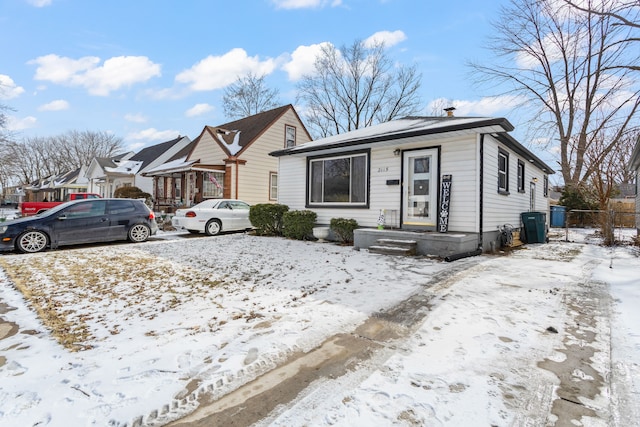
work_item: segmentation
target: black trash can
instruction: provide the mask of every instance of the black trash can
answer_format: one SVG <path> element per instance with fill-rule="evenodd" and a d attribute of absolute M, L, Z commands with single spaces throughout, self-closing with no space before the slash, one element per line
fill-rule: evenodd
<path fill-rule="evenodd" d="M 521 215 L 521 219 L 525 233 L 524 240 L 527 243 L 546 243 L 546 213 L 542 212 L 523 212 Z"/>

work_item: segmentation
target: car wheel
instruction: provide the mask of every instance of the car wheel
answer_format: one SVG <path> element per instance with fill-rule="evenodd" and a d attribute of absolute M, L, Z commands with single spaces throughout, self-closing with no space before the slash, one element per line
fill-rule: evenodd
<path fill-rule="evenodd" d="M 208 221 L 205 227 L 205 233 L 210 236 L 213 236 L 219 234 L 222 228 L 221 222 L 217 219 L 213 219 Z"/>
<path fill-rule="evenodd" d="M 47 247 L 48 242 L 48 238 L 46 234 L 40 231 L 27 231 L 18 237 L 16 244 L 18 250 L 23 253 L 34 253 L 42 251 Z"/>
<path fill-rule="evenodd" d="M 129 240 L 133 242 L 138 243 L 146 241 L 149 237 L 151 233 L 150 234 L 150 229 L 147 225 L 143 224 L 136 224 L 129 229 L 128 236 Z"/>

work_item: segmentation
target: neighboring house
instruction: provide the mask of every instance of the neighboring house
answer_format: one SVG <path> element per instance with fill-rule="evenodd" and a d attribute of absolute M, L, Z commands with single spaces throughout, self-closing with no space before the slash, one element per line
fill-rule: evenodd
<path fill-rule="evenodd" d="M 287 105 L 218 126 L 205 126 L 199 136 L 194 140 L 190 152 L 181 157 L 175 156 L 165 164 L 147 171 L 144 175 L 155 178 L 154 198 L 158 200 L 173 201 L 175 207 L 190 206 L 205 199 L 218 198 L 241 199 L 250 204 L 267 203 L 276 203 L 278 196 L 278 159 L 268 156 L 270 152 L 288 147 L 294 147 L 310 142 L 311 137 L 299 117 L 292 105 Z M 167 205 L 167 213 L 172 210 Z"/>
<path fill-rule="evenodd" d="M 60 201 L 65 200 L 66 196 L 71 193 L 83 192 L 87 191 L 88 181 L 85 175 L 85 166 L 75 170 L 62 173 L 57 175 L 53 175 L 39 180 L 35 180 L 22 188 L 24 195 L 24 201 L 41 201 L 45 200 L 52 201 Z"/>
<path fill-rule="evenodd" d="M 451 116 L 445 117 L 408 117 L 311 142 L 305 145 L 282 149 L 270 154 L 279 159 L 279 202 L 294 210 L 310 209 L 316 212 L 318 225 L 329 225 L 332 218 L 353 218 L 363 229 L 356 230 L 354 245 L 358 247 L 370 247 L 389 229 L 400 230 L 394 234 L 384 234 L 396 238 L 419 239 L 417 253 L 447 256 L 459 253 L 493 249 L 498 243 L 499 231 L 507 225 L 519 230 L 521 222 L 521 213 L 530 211 L 549 212 L 548 175 L 555 172 L 507 133 L 514 128 L 505 118 L 465 118 Z"/>
<path fill-rule="evenodd" d="M 88 175 L 90 191 L 95 192 L 105 197 L 112 197 L 116 189 L 127 186 L 134 186 L 149 194 L 153 194 L 153 179 L 144 175 L 145 172 L 162 164 L 172 157 L 191 142 L 187 136 L 179 136 L 176 138 L 162 143 L 147 147 L 134 154 L 130 153 L 110 158 L 94 158 L 88 168 Z"/>
<path fill-rule="evenodd" d="M 630 170 L 634 173 L 635 177 L 635 226 L 638 234 L 640 237 L 640 197 L 638 197 L 638 192 L 640 177 L 640 137 L 638 140 L 635 147 L 634 147 L 629 165 Z"/>

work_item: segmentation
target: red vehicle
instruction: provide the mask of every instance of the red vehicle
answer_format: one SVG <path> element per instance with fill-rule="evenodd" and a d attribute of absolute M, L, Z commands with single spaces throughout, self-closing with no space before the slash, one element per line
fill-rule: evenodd
<path fill-rule="evenodd" d="M 100 198 L 101 196 L 97 194 L 93 193 L 70 193 L 66 196 L 64 201 L 52 202 L 23 202 L 19 204 L 18 208 L 20 211 L 22 217 L 38 214 L 47 210 L 53 207 L 61 204 L 65 202 L 74 200 L 87 199 Z"/>

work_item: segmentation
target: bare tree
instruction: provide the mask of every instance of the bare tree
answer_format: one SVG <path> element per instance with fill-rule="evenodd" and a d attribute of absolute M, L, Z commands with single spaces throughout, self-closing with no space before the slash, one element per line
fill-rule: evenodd
<path fill-rule="evenodd" d="M 303 76 L 298 86 L 297 102 L 302 102 L 306 107 L 305 116 L 307 125 L 312 133 L 322 137 L 338 134 L 405 116 L 418 113 L 420 104 L 419 93 L 421 75 L 417 71 L 416 66 L 395 66 L 386 53 L 382 43 L 369 47 L 357 40 L 349 47 L 344 46 L 339 50 L 330 44 L 324 45 L 314 64 L 315 73 Z"/>
<path fill-rule="evenodd" d="M 598 2 L 580 3 L 570 0 L 563 0 L 569 5 L 583 12 L 587 12 L 596 15 L 609 17 L 614 19 L 613 25 L 618 25 L 626 27 L 631 30 L 625 37 L 617 41 L 617 43 L 627 45 L 627 48 L 632 49 L 640 42 L 640 36 L 638 33 L 640 30 L 640 11 L 638 1 L 602 0 Z M 617 67 L 629 69 L 635 71 L 640 71 L 640 66 L 636 63 L 620 63 Z"/>
<path fill-rule="evenodd" d="M 18 141 L 11 141 L 3 145 L 0 151 L 2 161 L 1 165 L 7 164 L 6 171 L 15 180 L 22 183 L 27 183 L 50 176 L 75 170 L 88 165 L 94 157 L 108 157 L 123 151 L 122 138 L 118 137 L 106 132 L 80 131 L 71 131 L 61 135 L 50 137 L 31 137 Z"/>
<path fill-rule="evenodd" d="M 232 84 L 225 89 L 223 97 L 223 109 L 225 116 L 231 119 L 237 119 L 246 117 L 278 107 L 280 105 L 278 99 L 279 91 L 276 89 L 271 89 L 266 86 L 264 75 L 258 76 L 251 73 L 244 77 L 240 77 Z"/>
<path fill-rule="evenodd" d="M 618 67 L 622 63 L 638 63 L 638 52 L 627 49 L 618 41 L 629 38 L 629 29 L 619 24 L 612 16 L 579 10 L 569 5 L 550 0 L 512 0 L 509 6 L 501 9 L 501 17 L 495 24 L 495 36 L 490 40 L 495 62 L 488 64 L 470 63 L 478 82 L 495 84 L 505 94 L 514 94 L 526 100 L 526 108 L 531 109 L 532 127 L 540 136 L 545 136 L 550 141 L 559 141 L 559 164 L 565 185 L 577 185 L 588 182 L 594 175 L 600 173 L 600 168 L 607 157 L 628 141 L 625 137 L 633 128 L 640 106 L 639 86 L 630 69 Z"/>

